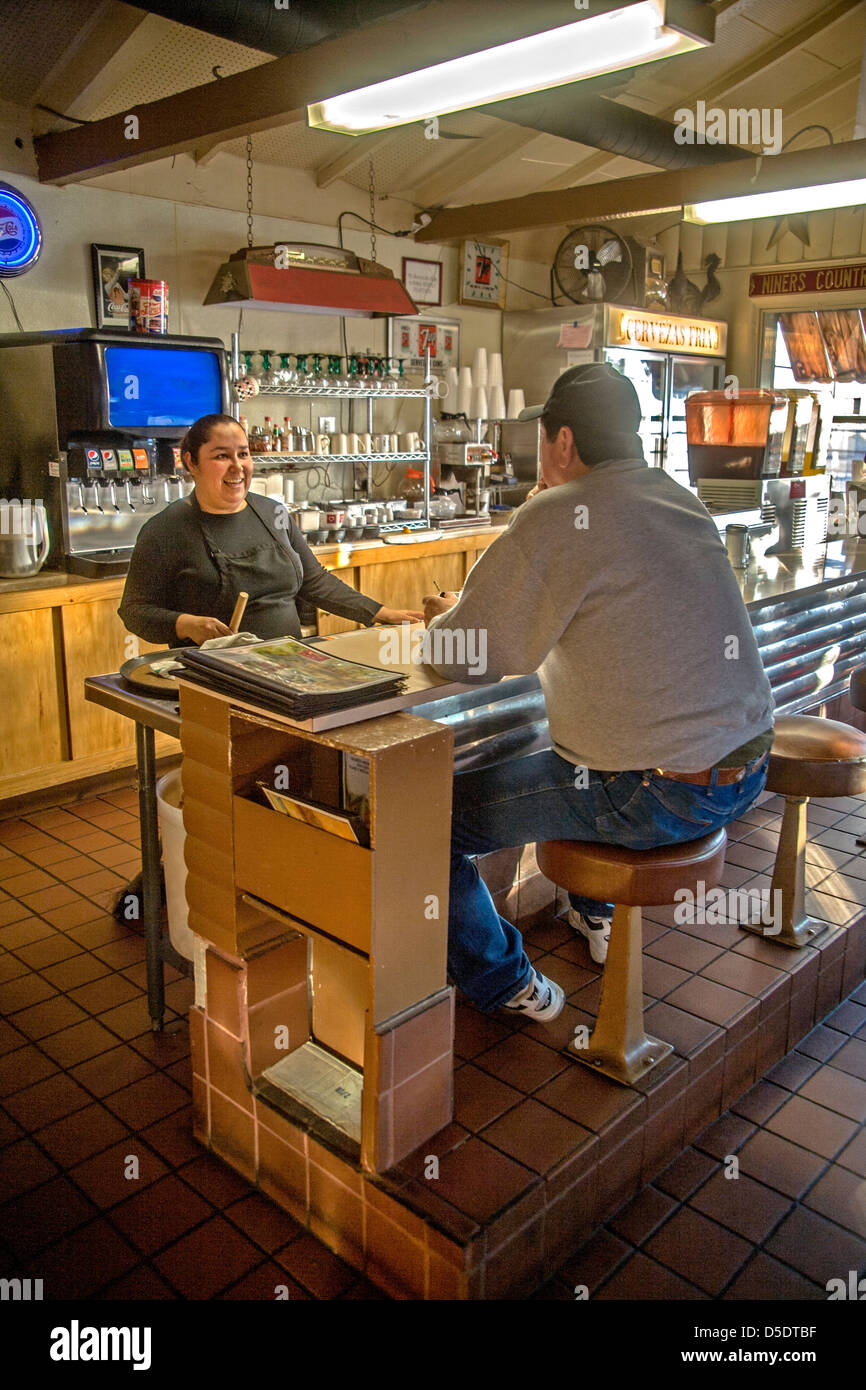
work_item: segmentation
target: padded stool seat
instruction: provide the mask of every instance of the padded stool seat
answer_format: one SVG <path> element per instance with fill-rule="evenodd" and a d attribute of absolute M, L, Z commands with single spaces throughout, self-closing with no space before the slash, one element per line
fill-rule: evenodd
<path fill-rule="evenodd" d="M 724 865 L 725 835 L 723 829 L 698 840 L 642 851 L 635 851 L 619 846 L 579 841 L 548 841 L 537 846 L 537 859 L 543 873 L 555 883 L 576 895 L 632 906 L 664 905 L 674 902 L 676 891 L 689 884 L 691 878 L 718 878 Z"/>
<path fill-rule="evenodd" d="M 866 735 L 853 727 L 837 721 L 808 715 L 784 715 L 776 720 L 766 788 L 781 795 L 827 797 L 856 795 L 866 791 Z"/>
<path fill-rule="evenodd" d="M 622 1084 L 633 1085 L 674 1050 L 670 1044 L 647 1035 L 643 1027 L 642 906 L 674 903 L 676 893 L 684 888 L 696 893 L 699 882 L 711 887 L 719 882 L 724 866 L 726 835 L 723 828 L 698 840 L 644 851 L 582 841 L 560 840 L 537 843 L 536 856 L 540 869 L 549 879 L 573 894 L 615 903 L 598 1019 L 587 1045 L 573 1044 L 573 1057 Z"/>
<path fill-rule="evenodd" d="M 810 796 L 829 797 L 856 795 L 866 792 L 866 735 L 849 725 L 822 717 L 805 715 L 782 715 L 776 719 L 766 789 L 785 797 L 785 808 L 773 875 L 772 892 L 781 894 L 772 903 L 781 902 L 781 928 L 772 935 L 758 924 L 741 924 L 742 928 L 765 936 L 774 943 L 799 949 L 824 931 L 829 924 L 810 917 L 805 908 L 806 805 Z"/>
<path fill-rule="evenodd" d="M 866 665 L 861 665 L 852 672 L 850 681 L 849 696 L 852 706 L 861 711 L 866 711 Z"/>

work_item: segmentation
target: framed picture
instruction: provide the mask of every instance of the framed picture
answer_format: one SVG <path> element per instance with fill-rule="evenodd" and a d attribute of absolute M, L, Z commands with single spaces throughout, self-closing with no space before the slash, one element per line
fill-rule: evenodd
<path fill-rule="evenodd" d="M 442 306 L 442 264 L 438 261 L 429 261 L 412 258 L 402 257 L 402 278 L 405 289 L 415 303 L 421 305 Z"/>
<path fill-rule="evenodd" d="M 442 374 L 448 366 L 460 367 L 460 344 L 461 324 L 459 320 L 445 318 L 438 316 L 396 316 L 388 319 L 388 356 L 394 358 L 404 358 L 404 371 L 411 373 L 423 372 L 426 364 L 426 354 L 429 349 L 432 370 Z"/>
<path fill-rule="evenodd" d="M 501 309 L 505 308 L 506 274 L 508 251 L 508 242 L 491 239 L 480 240 L 472 238 L 461 243 L 458 276 L 458 303 L 466 305 L 496 307 Z"/>
<path fill-rule="evenodd" d="M 129 327 L 128 284 L 130 279 L 145 278 L 145 262 L 143 249 L 101 244 L 91 244 L 92 269 L 97 327 L 116 326 Z"/>

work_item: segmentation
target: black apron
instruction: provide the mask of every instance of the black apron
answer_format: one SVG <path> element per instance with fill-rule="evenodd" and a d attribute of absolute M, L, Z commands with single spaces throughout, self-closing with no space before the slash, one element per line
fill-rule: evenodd
<path fill-rule="evenodd" d="M 237 552 L 228 548 L 231 542 L 223 526 L 211 524 L 211 513 L 201 513 L 200 521 L 203 540 L 219 577 L 219 586 L 214 615 L 228 625 L 239 593 L 244 590 L 250 596 L 240 628 L 265 639 L 287 635 L 301 637 L 300 624 L 294 600 L 300 591 L 303 575 L 300 559 L 288 544 L 277 541 L 250 505 L 241 512 L 229 515 L 250 517 L 255 524 L 243 528 L 252 533 Z"/>

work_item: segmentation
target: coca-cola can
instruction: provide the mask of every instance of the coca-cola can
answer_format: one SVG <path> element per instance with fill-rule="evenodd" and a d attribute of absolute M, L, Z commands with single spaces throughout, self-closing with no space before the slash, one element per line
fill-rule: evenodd
<path fill-rule="evenodd" d="M 154 280 L 130 279 L 128 288 L 130 327 L 133 331 L 141 333 L 163 334 L 168 332 L 168 282 Z"/>

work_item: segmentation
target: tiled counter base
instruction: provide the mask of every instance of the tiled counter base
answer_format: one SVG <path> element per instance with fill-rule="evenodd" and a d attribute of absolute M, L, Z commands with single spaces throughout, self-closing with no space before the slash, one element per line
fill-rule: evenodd
<path fill-rule="evenodd" d="M 531 850 L 488 856 L 482 869 L 503 914 L 520 919 L 530 955 L 562 983 L 570 1000 L 554 1026 L 525 1025 L 457 1003 L 455 1032 L 454 1121 L 393 1168 L 374 1177 L 333 1144 L 333 1133 L 309 1125 L 309 1117 L 254 1093 L 240 1001 L 249 990 L 249 963 L 209 949 L 207 1007 L 190 1010 L 197 1137 L 392 1296 L 413 1299 L 499 1299 L 528 1297 L 594 1231 L 655 1176 L 862 981 L 866 967 L 866 915 L 828 932 L 801 952 L 787 951 L 730 926 L 672 926 L 667 908 L 645 923 L 645 981 L 648 1028 L 675 1045 L 675 1053 L 636 1089 L 623 1088 L 575 1063 L 565 1050 L 576 1026 L 593 1023 L 601 988 L 584 947 L 557 918 L 553 886 L 538 875 Z M 430 1016 L 437 1022 L 390 1052 L 391 1082 L 426 1103 L 412 1076 L 434 1065 L 436 1046 L 450 1040 L 451 1002 L 444 997 Z M 268 1010 L 281 991 L 280 1015 L 285 1012 L 286 990 L 270 967 L 259 972 L 273 996 L 247 998 L 251 1009 Z"/>

